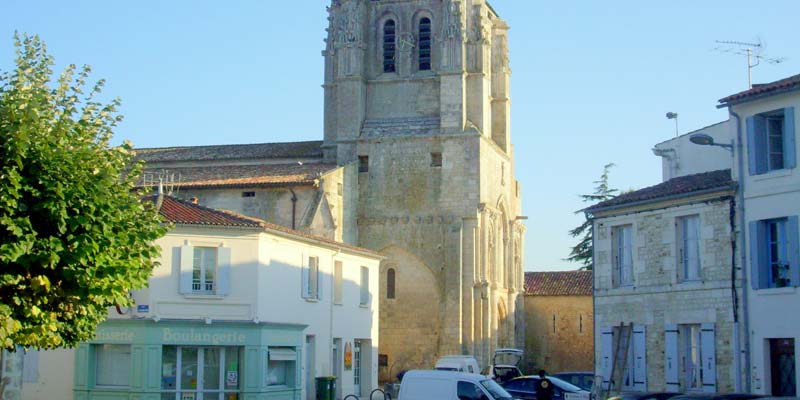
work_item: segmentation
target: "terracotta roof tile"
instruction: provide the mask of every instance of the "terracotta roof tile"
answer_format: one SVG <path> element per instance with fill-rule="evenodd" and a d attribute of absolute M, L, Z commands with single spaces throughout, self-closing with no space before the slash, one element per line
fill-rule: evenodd
<path fill-rule="evenodd" d="M 661 200 L 668 197 L 680 195 L 689 195 L 693 193 L 717 189 L 722 190 L 733 188 L 734 183 L 731 177 L 731 173 L 730 169 L 720 170 L 678 177 L 657 185 L 634 191 L 622 194 L 616 197 L 592 206 L 586 209 L 587 212 L 595 212 L 617 207 Z"/>
<path fill-rule="evenodd" d="M 149 162 L 202 161 L 214 160 L 288 158 L 322 158 L 322 141 L 305 141 L 299 142 L 220 145 L 136 149 L 136 158 Z"/>
<path fill-rule="evenodd" d="M 231 211 L 211 208 L 189 202 L 170 196 L 164 196 L 159 212 L 166 220 L 174 224 L 229 227 L 236 228 L 249 228 L 267 231 L 276 231 L 284 233 L 300 238 L 305 238 L 343 248 L 379 256 L 381 255 L 374 251 L 297 231 L 280 225 L 274 224 L 255 218 Z M 149 196 L 150 201 L 155 201 L 156 196 Z"/>
<path fill-rule="evenodd" d="M 175 176 L 175 187 L 184 188 L 254 187 L 259 186 L 278 186 L 288 184 L 311 184 L 322 175 L 337 168 L 336 164 L 313 163 L 307 164 L 294 163 L 290 164 L 236 165 L 201 167 L 185 167 L 162 169 L 148 169 L 147 172 L 154 173 L 162 172 Z"/>
<path fill-rule="evenodd" d="M 593 292 L 593 275 L 592 271 L 565 271 L 561 272 L 525 272 L 525 294 L 537 296 L 592 296 Z"/>
<path fill-rule="evenodd" d="M 719 103 L 726 105 L 738 103 L 749 100 L 755 97 L 759 97 L 794 89 L 800 89 L 800 74 L 792 76 L 771 83 L 759 85 L 755 85 L 750 89 L 724 98 L 719 100 Z"/>

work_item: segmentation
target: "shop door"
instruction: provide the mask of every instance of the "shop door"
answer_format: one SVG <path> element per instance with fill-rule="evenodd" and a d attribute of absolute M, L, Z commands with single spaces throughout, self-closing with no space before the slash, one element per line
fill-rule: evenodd
<path fill-rule="evenodd" d="M 239 400 L 240 359 L 240 347 L 214 347 L 164 346 L 162 352 L 162 400 Z"/>
<path fill-rule="evenodd" d="M 354 385 L 354 394 L 360 397 L 362 392 L 361 389 L 361 340 L 354 340 L 353 353 L 353 363 Z"/>
<path fill-rule="evenodd" d="M 796 363 L 794 339 L 770 339 L 771 388 L 772 388 L 771 396 L 777 396 L 794 397 L 797 395 L 796 376 Z"/>

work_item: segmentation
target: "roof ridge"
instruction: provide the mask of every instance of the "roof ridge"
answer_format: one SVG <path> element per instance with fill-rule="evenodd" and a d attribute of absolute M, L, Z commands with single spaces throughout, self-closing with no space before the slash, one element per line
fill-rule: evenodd
<path fill-rule="evenodd" d="M 268 142 L 246 143 L 217 144 L 213 145 L 200 145 L 178 146 L 154 147 L 133 148 L 134 151 L 151 150 L 166 150 L 189 149 L 212 148 L 245 146 L 264 145 L 277 145 L 300 144 L 323 143 L 323 140 L 308 140 L 306 141 L 280 142 Z"/>

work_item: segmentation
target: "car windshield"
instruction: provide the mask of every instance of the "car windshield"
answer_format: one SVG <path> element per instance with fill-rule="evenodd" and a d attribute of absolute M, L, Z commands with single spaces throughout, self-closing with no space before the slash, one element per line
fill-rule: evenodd
<path fill-rule="evenodd" d="M 510 400 L 512 399 L 511 395 L 506 392 L 501 386 L 497 384 L 494 380 L 487 379 L 480 382 L 483 387 L 491 394 L 494 399 L 501 400 Z"/>
<path fill-rule="evenodd" d="M 577 386 L 558 378 L 554 377 L 549 377 L 550 380 L 560 389 L 566 392 L 573 392 L 586 391 Z"/>
<path fill-rule="evenodd" d="M 458 371 L 458 369 L 457 368 L 449 367 L 436 367 L 435 370 L 448 371 Z"/>

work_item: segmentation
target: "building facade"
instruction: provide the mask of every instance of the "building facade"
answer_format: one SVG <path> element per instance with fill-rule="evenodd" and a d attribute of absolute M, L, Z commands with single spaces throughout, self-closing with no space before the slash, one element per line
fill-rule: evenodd
<path fill-rule="evenodd" d="M 785 79 L 767 84 L 721 99 L 720 107 L 728 107 L 732 122 L 731 130 L 737 139 L 735 155 L 736 169 L 744 208 L 743 229 L 745 239 L 743 263 L 746 267 L 745 278 L 747 279 L 745 332 L 749 332 L 749 344 L 745 358 L 752 392 L 778 396 L 798 396 L 797 385 L 800 374 L 798 367 L 798 349 L 800 341 L 800 316 L 793 312 L 786 312 L 800 304 L 800 248 L 798 220 L 800 213 L 800 173 L 797 168 L 798 145 L 795 132 L 800 123 L 800 74 Z"/>
<path fill-rule="evenodd" d="M 414 0 L 394 1 L 336 0 L 331 3 L 325 61 L 325 118 L 323 151 L 326 162 L 358 165 L 357 244 L 379 251 L 387 257 L 381 268 L 381 284 L 384 289 L 381 305 L 381 353 L 386 361 L 384 380 L 403 369 L 432 367 L 439 355 L 472 354 L 486 367 L 494 347 L 522 346 L 522 271 L 524 228 L 521 222 L 520 187 L 513 174 L 514 162 L 510 136 L 510 73 L 507 42 L 508 26 L 485 0 Z"/>
<path fill-rule="evenodd" d="M 593 371 L 594 361 L 593 275 L 592 271 L 565 271 L 563 272 L 525 272 L 525 279 L 525 357 L 523 363 L 523 371 L 531 374 L 540 369 L 545 369 L 549 373 L 587 371 Z"/>
<path fill-rule="evenodd" d="M 600 391 L 734 392 L 736 384 L 735 348 L 736 333 L 734 300 L 741 293 L 741 281 L 732 277 L 735 187 L 728 169 L 673 178 L 655 186 L 628 193 L 591 207 L 587 211 L 593 218 L 594 239 L 595 351 L 595 369 Z"/>
<path fill-rule="evenodd" d="M 39 365 L 61 365 L 61 376 L 71 375 L 70 385 L 53 385 L 53 371 L 42 373 L 43 382 L 24 386 L 24 399 L 66 398 L 62 393 L 73 391 L 75 399 L 168 399 L 316 399 L 314 379 L 318 376 L 337 376 L 338 399 L 350 394 L 362 396 L 377 387 L 378 309 L 378 275 L 381 256 L 374 252 L 306 234 L 244 216 L 216 210 L 166 196 L 160 203 L 160 212 L 175 227 L 157 243 L 163 248 L 160 264 L 153 272 L 148 288 L 132 293 L 135 307 L 110 309 L 109 320 L 99 326 L 96 338 L 72 352 L 41 352 Z"/>

